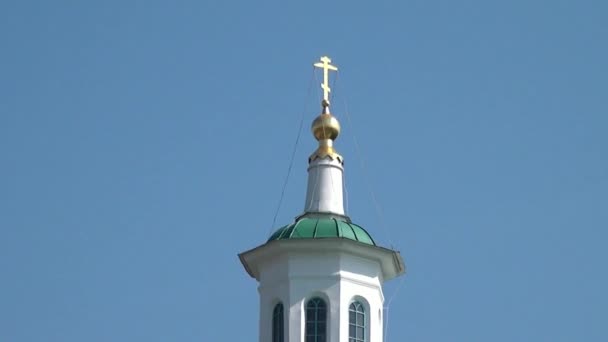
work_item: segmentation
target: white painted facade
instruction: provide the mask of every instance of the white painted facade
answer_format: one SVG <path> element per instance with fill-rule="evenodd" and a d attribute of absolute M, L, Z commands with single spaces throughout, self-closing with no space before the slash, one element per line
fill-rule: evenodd
<path fill-rule="evenodd" d="M 305 206 L 305 212 L 312 213 L 330 213 L 340 215 L 345 215 L 343 200 L 343 167 L 340 161 L 334 158 L 327 157 L 315 159 L 311 162 L 308 168 L 308 182 Z"/>
<path fill-rule="evenodd" d="M 327 342 L 348 342 L 349 324 L 349 305 L 356 299 L 365 306 L 366 342 L 383 342 L 383 314 L 382 310 L 384 299 L 382 288 L 382 283 L 403 273 L 405 267 L 400 256 L 397 252 L 380 247 L 362 244 L 351 240 L 340 238 L 329 238 L 325 239 L 297 239 L 272 241 L 240 255 L 243 264 L 250 275 L 259 281 L 260 311 L 259 342 L 272 341 L 272 320 L 274 306 L 279 302 L 283 303 L 285 314 L 284 320 L 285 342 L 305 342 L 305 305 L 312 297 L 319 297 L 325 300 L 328 306 Z"/>

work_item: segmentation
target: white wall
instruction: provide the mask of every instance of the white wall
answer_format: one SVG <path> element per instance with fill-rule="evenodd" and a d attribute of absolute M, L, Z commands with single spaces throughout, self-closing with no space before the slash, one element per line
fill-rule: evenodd
<path fill-rule="evenodd" d="M 382 342 L 382 317 L 377 314 L 382 309 L 383 297 L 381 286 L 381 272 L 379 263 L 339 251 L 323 253 L 316 252 L 295 252 L 283 254 L 266 262 L 261 266 L 259 291 L 260 295 L 260 342 L 270 342 L 272 330 L 272 312 L 275 304 L 282 301 L 285 309 L 285 338 L 285 342 L 304 342 L 305 304 L 311 298 L 318 296 L 325 299 L 329 308 L 328 342 L 348 342 L 348 311 L 350 303 L 355 299 L 361 298 L 366 307 L 367 333 L 369 342 Z"/>

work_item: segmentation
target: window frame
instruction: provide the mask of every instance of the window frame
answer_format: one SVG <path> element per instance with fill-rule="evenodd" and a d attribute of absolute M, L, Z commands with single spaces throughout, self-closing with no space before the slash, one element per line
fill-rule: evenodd
<path fill-rule="evenodd" d="M 273 308 L 272 313 L 272 331 L 271 342 L 284 342 L 285 329 L 284 328 L 284 306 L 282 302 L 278 302 Z"/>
<path fill-rule="evenodd" d="M 367 342 L 369 339 L 369 313 L 368 307 L 365 302 L 359 299 L 355 299 L 350 302 L 348 309 L 348 342 Z"/>
<path fill-rule="evenodd" d="M 305 311 L 304 342 L 328 342 L 329 309 L 328 302 L 323 298 L 319 296 L 315 296 L 306 301 L 305 308 L 304 306 Z M 314 317 L 310 317 L 310 310 L 314 310 Z"/>

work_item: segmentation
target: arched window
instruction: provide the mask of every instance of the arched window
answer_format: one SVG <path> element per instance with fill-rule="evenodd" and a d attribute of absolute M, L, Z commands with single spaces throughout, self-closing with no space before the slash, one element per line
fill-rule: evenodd
<path fill-rule="evenodd" d="M 272 329 L 272 342 L 284 342 L 284 311 L 282 302 L 275 305 L 273 310 Z"/>
<path fill-rule="evenodd" d="M 349 307 L 349 342 L 366 342 L 365 331 L 365 309 L 362 303 L 356 301 L 351 303 Z"/>
<path fill-rule="evenodd" d="M 305 338 L 305 342 L 327 342 L 326 335 L 327 337 L 327 305 L 323 299 L 316 297 L 311 299 L 310 299 L 306 305 L 306 317 Z"/>

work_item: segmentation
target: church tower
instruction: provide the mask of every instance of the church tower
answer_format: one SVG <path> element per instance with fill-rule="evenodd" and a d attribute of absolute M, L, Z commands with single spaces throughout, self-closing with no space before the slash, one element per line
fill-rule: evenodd
<path fill-rule="evenodd" d="M 345 212 L 343 202 L 343 158 L 334 148 L 334 143 L 340 132 L 340 123 L 330 112 L 329 91 L 329 71 L 338 71 L 327 56 L 313 66 L 323 69 L 324 79 L 321 85 L 324 95 L 321 114 L 312 122 L 312 132 L 319 145 L 309 158 L 307 195 L 303 214 L 295 218 L 294 222 L 276 230 L 264 244 L 240 254 L 239 258 L 248 274 L 259 282 L 260 309 L 259 342 L 383 342 L 383 283 L 405 273 L 405 265 L 399 252 L 379 246 L 364 228 L 352 222 Z"/>

